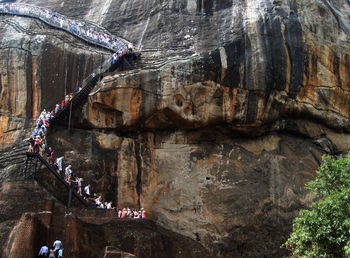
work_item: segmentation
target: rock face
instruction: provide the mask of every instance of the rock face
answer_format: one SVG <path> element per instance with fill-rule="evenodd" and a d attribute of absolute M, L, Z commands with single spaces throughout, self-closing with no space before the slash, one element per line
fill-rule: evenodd
<path fill-rule="evenodd" d="M 185 237 L 191 238 L 206 248 L 212 257 L 281 257 L 287 252 L 279 247 L 288 235 L 292 219 L 300 209 L 307 206 L 312 198 L 304 189 L 304 184 L 314 177 L 322 155 L 343 153 L 349 150 L 350 138 L 350 72 L 349 26 L 350 3 L 344 0 L 300 1 L 273 0 L 221 1 L 174 1 L 128 0 L 102 1 L 96 0 L 67 2 L 37 0 L 36 4 L 76 18 L 83 18 L 106 27 L 112 32 L 143 47 L 142 58 L 131 71 L 106 75 L 90 96 L 86 105 L 73 113 L 72 130 L 66 130 L 66 126 L 52 128 L 49 133 L 49 142 L 59 155 L 64 154 L 76 174 L 91 182 L 94 191 L 99 192 L 119 206 L 143 206 L 156 223 Z M 84 78 L 107 57 L 108 52 L 85 44 L 77 39 L 29 18 L 1 16 L 1 25 L 0 144 L 5 155 L 10 147 L 22 145 L 23 138 L 27 136 L 33 120 L 43 108 L 51 108 L 69 92 L 74 91 Z M 17 180 L 20 160 L 4 156 L 5 165 L 1 166 L 0 181 Z M 0 230 L 4 232 L 13 225 L 6 222 Z M 27 4 L 32 1 L 16 1 Z"/>
<path fill-rule="evenodd" d="M 51 244 L 58 237 L 64 244 L 66 257 L 102 257 L 110 255 L 112 249 L 120 248 L 122 253 L 129 252 L 138 257 L 181 257 L 195 257 L 194 253 L 208 258 L 203 247 L 195 241 L 176 234 L 156 225 L 150 220 L 122 220 L 115 218 L 115 213 L 97 209 L 93 210 L 72 209 L 68 211 L 53 199 L 50 194 L 34 183 L 13 182 L 4 184 L 0 195 L 2 202 L 0 213 L 1 240 L 2 248 L 0 252 L 1 257 L 37 257 L 37 253 L 43 243 Z M 22 205 L 13 205 L 13 203 L 23 203 Z"/>

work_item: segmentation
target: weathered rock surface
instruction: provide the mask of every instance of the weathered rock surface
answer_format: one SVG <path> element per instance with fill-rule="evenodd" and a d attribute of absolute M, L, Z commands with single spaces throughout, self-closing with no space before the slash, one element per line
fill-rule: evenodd
<path fill-rule="evenodd" d="M 36 257 L 37 252 L 43 243 L 51 243 L 57 238 L 61 239 L 65 248 L 65 256 L 70 257 L 103 257 L 105 253 L 112 253 L 104 251 L 106 246 L 117 248 L 122 252 L 135 254 L 135 257 L 195 257 L 194 254 L 207 257 L 203 247 L 193 240 L 186 238 L 155 225 L 151 220 L 120 220 L 115 217 L 115 212 L 109 212 L 102 210 L 77 210 L 71 209 L 67 211 L 46 192 L 36 184 L 30 183 L 17 182 L 15 183 L 4 183 L 0 194 L 1 200 L 0 213 L 1 217 L 0 224 L 1 237 L 0 241 L 2 248 L 0 252 L 0 257 Z"/>
<path fill-rule="evenodd" d="M 217 256 L 235 256 L 239 254 L 243 256 L 256 257 L 260 254 L 279 256 L 283 254 L 277 248 L 283 241 L 282 236 L 287 234 L 289 226 L 298 209 L 307 205 L 311 198 L 303 188 L 304 184 L 314 176 L 314 172 L 320 162 L 322 150 L 318 143 L 304 137 L 285 133 L 274 133 L 256 138 L 228 137 L 230 130 L 217 127 L 193 131 L 168 131 L 138 134 L 138 138 L 132 137 L 118 136 L 114 133 L 90 132 L 83 130 L 75 130 L 69 133 L 61 128 L 50 132 L 50 144 L 61 150 L 68 159 L 66 164 L 74 164 L 76 174 L 83 177 L 92 184 L 94 191 L 103 192 L 105 199 L 112 201 L 121 207 L 141 205 L 150 211 L 151 218 L 168 228 L 197 240 L 209 248 Z"/>
<path fill-rule="evenodd" d="M 170 230 L 198 241 L 215 257 L 282 257 L 286 252 L 279 247 L 289 233 L 291 221 L 299 209 L 307 206 L 312 198 L 302 187 L 312 178 L 323 153 L 342 153 L 349 150 L 350 138 L 350 93 L 349 2 L 344 0 L 300 1 L 272 0 L 222 1 L 182 1 L 120 0 L 110 1 L 88 0 L 72 1 L 36 0 L 37 4 L 76 18 L 84 18 L 97 23 L 143 47 L 143 56 L 136 70 L 107 75 L 92 94 L 83 109 L 74 111 L 72 126 L 77 128 L 69 131 L 62 127 L 51 129 L 49 137 L 50 145 L 67 158 L 66 163 L 72 163 L 74 172 L 92 183 L 92 188 L 121 207 L 143 205 L 156 222 Z M 8 147 L 21 144 L 39 111 L 44 108 L 50 108 L 68 92 L 73 91 L 85 76 L 103 61 L 108 52 L 87 45 L 71 36 L 49 28 L 42 23 L 25 18 L 2 16 L 0 62 L 0 148 L 7 152 Z M 1 167 L 0 180 L 5 181 L 18 176 L 18 160 L 4 157 L 7 163 Z M 8 230 L 15 225 L 10 220 L 3 220 Z"/>

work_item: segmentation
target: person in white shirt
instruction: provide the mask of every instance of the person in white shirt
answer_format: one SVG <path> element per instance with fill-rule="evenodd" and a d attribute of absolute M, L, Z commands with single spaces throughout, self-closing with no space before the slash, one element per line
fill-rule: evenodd
<path fill-rule="evenodd" d="M 98 208 L 103 208 L 103 204 L 101 200 L 103 199 L 101 198 L 103 197 L 99 196 L 95 199 L 95 203 Z"/>
<path fill-rule="evenodd" d="M 134 211 L 134 219 L 139 219 L 140 217 L 139 216 L 139 212 L 138 211 Z"/>
<path fill-rule="evenodd" d="M 53 244 L 54 252 L 55 252 L 60 249 L 61 249 L 62 245 L 62 242 L 61 241 L 57 239 L 58 240 L 55 240 Z"/>
<path fill-rule="evenodd" d="M 71 166 L 72 165 L 70 165 L 66 167 L 65 172 L 65 180 L 69 183 L 70 183 L 72 172 L 71 168 L 70 170 Z"/>
<path fill-rule="evenodd" d="M 84 192 L 86 197 L 89 198 L 91 196 L 90 193 L 90 185 L 89 183 L 86 187 L 85 185 Z"/>
<path fill-rule="evenodd" d="M 48 249 L 47 245 L 43 245 L 40 250 L 38 256 L 41 257 L 47 257 L 49 253 L 49 249 Z"/>
<path fill-rule="evenodd" d="M 63 162 L 64 156 L 60 156 L 62 157 L 57 158 L 56 162 L 57 164 L 59 173 L 61 173 L 63 169 Z"/>
<path fill-rule="evenodd" d="M 112 204 L 112 202 L 108 202 L 110 203 L 106 203 L 105 208 L 109 209 L 113 209 Z"/>

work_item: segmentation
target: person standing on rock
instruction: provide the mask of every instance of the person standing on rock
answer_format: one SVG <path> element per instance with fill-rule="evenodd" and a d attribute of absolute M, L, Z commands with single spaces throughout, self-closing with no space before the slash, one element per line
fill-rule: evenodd
<path fill-rule="evenodd" d="M 38 257 L 48 257 L 49 253 L 49 250 L 46 244 L 42 246 L 39 252 Z"/>

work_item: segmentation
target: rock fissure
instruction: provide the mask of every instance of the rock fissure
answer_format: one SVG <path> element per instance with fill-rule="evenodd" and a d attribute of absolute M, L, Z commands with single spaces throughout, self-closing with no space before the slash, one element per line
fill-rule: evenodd
<path fill-rule="evenodd" d="M 137 204 L 138 204 L 138 208 L 141 208 L 142 206 L 141 200 L 142 190 L 142 163 L 141 148 L 141 144 L 137 142 L 134 143 L 134 147 L 136 162 L 137 175 L 136 178 L 136 189 L 138 197 Z"/>

